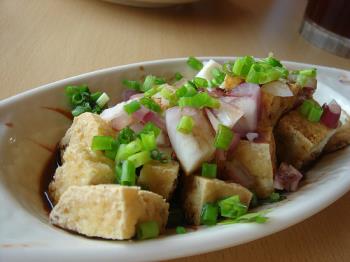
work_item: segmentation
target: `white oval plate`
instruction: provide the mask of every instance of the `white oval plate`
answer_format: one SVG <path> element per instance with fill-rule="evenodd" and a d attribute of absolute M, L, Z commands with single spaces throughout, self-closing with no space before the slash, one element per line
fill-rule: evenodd
<path fill-rule="evenodd" d="M 263 237 L 286 228 L 311 216 L 332 203 L 350 189 L 350 147 L 324 157 L 308 173 L 307 184 L 298 191 L 292 194 L 285 200 L 274 205 L 268 222 L 264 224 L 238 224 L 205 228 L 182 235 L 163 236 L 157 239 L 145 241 L 108 241 L 85 238 L 65 231 L 50 225 L 39 195 L 39 180 L 44 164 L 51 154 L 46 148 L 53 148 L 70 124 L 68 118 L 42 107 L 68 108 L 63 90 L 65 85 L 87 83 L 92 90 L 104 90 L 112 97 L 112 104 L 120 99 L 122 79 L 135 79 L 150 73 L 161 76 L 171 76 L 176 72 L 181 72 L 188 76 L 194 75 L 186 65 L 185 58 L 147 62 L 110 68 L 70 78 L 37 88 L 4 100 L 0 102 L 0 231 L 0 261 L 7 261 L 24 259 L 31 261 L 69 261 L 73 260 L 96 261 L 143 261 L 167 259 L 204 253 L 237 245 Z M 318 89 L 315 97 L 321 102 L 336 99 L 345 111 L 350 112 L 350 72 L 326 67 L 288 62 L 284 64 L 290 68 L 316 67 L 318 71 Z M 214 57 L 220 63 L 234 58 Z"/>

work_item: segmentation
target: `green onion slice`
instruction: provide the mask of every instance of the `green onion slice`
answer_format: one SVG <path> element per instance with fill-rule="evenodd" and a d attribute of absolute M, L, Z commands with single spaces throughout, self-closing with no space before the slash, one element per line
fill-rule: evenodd
<path fill-rule="evenodd" d="M 122 164 L 122 171 L 120 179 L 120 184 L 123 185 L 131 186 L 135 185 L 136 179 L 136 170 L 135 166 L 133 162 L 128 160 L 125 160 Z"/>
<path fill-rule="evenodd" d="M 191 133 L 194 125 L 194 121 L 192 117 L 184 115 L 180 120 L 180 121 L 177 126 L 177 130 L 182 133 L 187 134 Z"/>
<path fill-rule="evenodd" d="M 238 195 L 234 195 L 226 198 L 217 202 L 220 208 L 220 213 L 222 217 L 232 218 L 233 219 L 241 216 L 247 213 L 248 207 L 240 202 L 239 196 Z"/>
<path fill-rule="evenodd" d="M 199 60 L 196 58 L 192 56 L 190 56 L 187 61 L 187 64 L 192 68 L 195 70 L 200 71 L 203 67 L 203 63 Z"/>
<path fill-rule="evenodd" d="M 233 132 L 230 128 L 224 125 L 220 124 L 219 124 L 217 133 L 215 138 L 214 145 L 215 147 L 220 149 L 227 150 L 230 146 L 233 138 L 235 134 Z"/>
<path fill-rule="evenodd" d="M 204 177 L 211 178 L 215 178 L 217 173 L 217 165 L 215 164 L 205 163 L 204 162 L 202 166 L 201 175 Z"/>
<path fill-rule="evenodd" d="M 108 95 L 104 92 L 105 93 L 101 93 L 103 94 L 97 99 L 96 104 L 102 108 L 107 104 L 110 99 Z"/>
<path fill-rule="evenodd" d="M 217 221 L 219 210 L 219 208 L 217 204 L 210 203 L 206 203 L 202 208 L 201 217 L 201 224 L 206 225 L 214 225 L 218 222 Z"/>
<path fill-rule="evenodd" d="M 157 237 L 159 234 L 159 227 L 157 222 L 155 221 L 148 221 L 146 222 L 140 223 L 137 228 L 137 238 L 141 240 L 149 239 Z"/>
<path fill-rule="evenodd" d="M 139 110 L 141 107 L 140 103 L 136 100 L 134 100 L 124 105 L 124 111 L 125 111 L 129 114 L 131 114 Z"/>

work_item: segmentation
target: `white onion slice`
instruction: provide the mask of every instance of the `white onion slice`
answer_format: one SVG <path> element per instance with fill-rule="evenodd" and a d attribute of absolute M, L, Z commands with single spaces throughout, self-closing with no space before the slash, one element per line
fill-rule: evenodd
<path fill-rule="evenodd" d="M 262 87 L 262 91 L 263 91 L 270 94 L 274 96 L 283 97 L 292 97 L 293 95 L 289 87 L 286 83 L 279 81 L 274 81 L 263 85 Z"/>
<path fill-rule="evenodd" d="M 258 136 L 258 133 L 256 133 L 250 132 L 246 134 L 246 138 L 251 142 L 254 142 L 255 139 L 258 138 L 259 134 Z"/>

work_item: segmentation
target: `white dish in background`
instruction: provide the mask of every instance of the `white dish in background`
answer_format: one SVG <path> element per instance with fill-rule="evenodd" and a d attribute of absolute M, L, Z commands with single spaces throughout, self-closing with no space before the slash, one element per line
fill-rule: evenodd
<path fill-rule="evenodd" d="M 105 1 L 113 3 L 131 6 L 140 7 L 156 8 L 159 7 L 166 7 L 174 5 L 185 4 L 191 3 L 199 1 L 200 0 L 103 0 Z"/>
<path fill-rule="evenodd" d="M 0 261 L 22 260 L 24 258 L 29 261 L 71 261 L 75 260 L 94 261 L 143 261 L 167 259 L 198 254 L 225 248 L 251 241 L 284 229 L 313 215 L 332 203 L 348 191 L 350 187 L 350 147 L 324 157 L 308 173 L 307 184 L 283 201 L 272 205 L 273 209 L 266 224 L 238 224 L 205 228 L 182 235 L 163 236 L 157 239 L 145 241 L 110 241 L 85 238 L 50 225 L 39 194 L 39 178 L 46 162 L 52 154 L 42 146 L 53 148 L 63 135 L 70 124 L 69 120 L 62 115 L 42 107 L 48 107 L 68 109 L 63 89 L 66 85 L 87 83 L 92 90 L 103 90 L 112 97 L 111 105 L 120 99 L 122 87 L 121 79 L 135 79 L 149 73 L 161 76 L 171 76 L 178 71 L 190 77 L 191 73 L 186 64 L 186 58 L 147 62 L 105 69 L 55 82 L 0 101 L 0 240 Z M 293 68 L 318 67 L 318 89 L 315 97 L 321 102 L 335 99 L 350 114 L 350 72 L 326 67 L 289 62 L 285 62 L 286 67 Z M 211 57 L 220 63 L 235 58 Z"/>

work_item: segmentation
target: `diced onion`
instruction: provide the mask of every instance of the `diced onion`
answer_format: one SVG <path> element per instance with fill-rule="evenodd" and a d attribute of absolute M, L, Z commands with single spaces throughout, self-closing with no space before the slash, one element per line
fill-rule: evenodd
<path fill-rule="evenodd" d="M 334 99 L 331 103 L 323 105 L 323 113 L 321 117 L 321 122 L 325 125 L 330 128 L 337 128 L 339 123 L 338 124 L 341 113 L 341 108 Z"/>
<path fill-rule="evenodd" d="M 262 87 L 262 91 L 263 91 L 270 94 L 274 96 L 283 97 L 292 97 L 293 95 L 288 85 L 285 83 L 281 81 L 274 81 L 263 85 Z"/>

